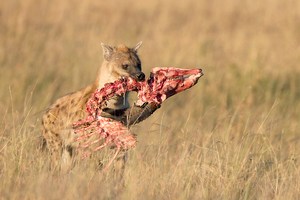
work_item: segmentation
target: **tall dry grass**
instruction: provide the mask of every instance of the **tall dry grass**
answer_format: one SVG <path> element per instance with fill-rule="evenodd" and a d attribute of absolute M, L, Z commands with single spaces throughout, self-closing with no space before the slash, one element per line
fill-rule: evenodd
<path fill-rule="evenodd" d="M 299 122 L 300 118 L 300 2 L 296 0 L 267 0 L 259 1 L 241 0 L 161 1 L 142 2 L 136 1 L 78 1 L 15 0 L 0 2 L 0 67 L 1 71 L 0 94 L 0 199 L 205 199 L 300 199 L 300 168 L 299 164 L 300 146 Z M 124 188 L 113 172 L 99 175 L 92 160 L 85 160 L 69 174 L 58 176 L 48 172 L 49 157 L 47 152 L 41 152 L 38 148 L 40 133 L 40 117 L 46 107 L 58 97 L 84 86 L 95 78 L 95 73 L 102 60 L 100 41 L 110 44 L 124 43 L 132 46 L 141 40 L 145 41 L 140 54 L 146 74 L 153 66 L 203 67 L 205 75 L 195 87 L 170 99 L 152 116 L 144 122 L 133 127 L 133 132 L 137 133 L 139 142 L 136 148 L 130 151 L 124 179 Z"/>

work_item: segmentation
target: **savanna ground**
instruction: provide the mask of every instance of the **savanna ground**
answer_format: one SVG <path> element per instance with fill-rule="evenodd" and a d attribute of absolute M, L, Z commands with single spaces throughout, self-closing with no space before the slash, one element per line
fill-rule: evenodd
<path fill-rule="evenodd" d="M 60 1 L 9 0 L 0 2 L 0 114 L 0 199 L 213 199 L 300 199 L 300 125 L 300 1 L 296 0 L 250 0 L 170 1 L 91 1 Z M 124 179 L 126 186 L 116 193 L 115 186 L 121 185 L 112 172 L 98 175 L 92 160 L 85 160 L 67 175 L 56 176 L 48 171 L 49 156 L 47 151 L 41 152 L 38 145 L 40 138 L 40 117 L 49 104 L 59 97 L 84 86 L 93 80 L 98 67 L 102 61 L 101 41 L 108 44 L 124 43 L 132 47 L 140 40 L 145 41 L 139 52 L 146 75 L 154 66 L 203 67 L 205 75 L 195 87 L 170 99 L 149 119 L 133 127 L 133 132 L 138 134 L 138 146 L 130 151 Z"/>

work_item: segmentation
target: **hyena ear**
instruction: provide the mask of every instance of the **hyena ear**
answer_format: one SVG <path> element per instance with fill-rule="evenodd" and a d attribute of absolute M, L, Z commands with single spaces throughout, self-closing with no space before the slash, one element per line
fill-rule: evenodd
<path fill-rule="evenodd" d="M 106 44 L 102 43 L 101 44 L 103 51 L 103 56 L 106 60 L 110 60 L 111 56 L 113 52 L 113 47 L 112 47 L 108 45 L 104 45 Z"/>
<path fill-rule="evenodd" d="M 133 49 L 136 53 L 137 51 L 141 46 L 143 42 L 141 40 Z"/>

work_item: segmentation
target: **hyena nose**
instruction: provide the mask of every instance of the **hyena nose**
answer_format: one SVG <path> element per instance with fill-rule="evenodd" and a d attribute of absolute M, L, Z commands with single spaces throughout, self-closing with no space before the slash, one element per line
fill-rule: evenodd
<path fill-rule="evenodd" d="M 145 79 L 145 74 L 141 72 L 141 73 L 137 75 L 138 80 L 140 81 L 144 81 Z"/>

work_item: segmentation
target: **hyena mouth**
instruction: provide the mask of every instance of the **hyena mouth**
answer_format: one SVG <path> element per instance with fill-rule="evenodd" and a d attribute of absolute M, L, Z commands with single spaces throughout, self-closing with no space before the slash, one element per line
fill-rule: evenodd
<path fill-rule="evenodd" d="M 145 74 L 141 72 L 140 73 L 136 73 L 132 75 L 130 75 L 130 79 L 131 78 L 139 82 L 141 82 L 145 80 Z"/>

